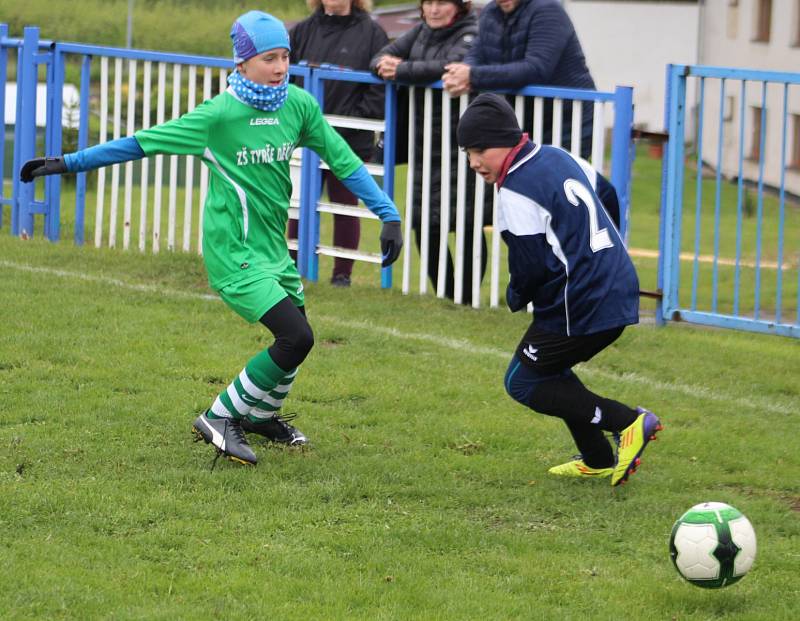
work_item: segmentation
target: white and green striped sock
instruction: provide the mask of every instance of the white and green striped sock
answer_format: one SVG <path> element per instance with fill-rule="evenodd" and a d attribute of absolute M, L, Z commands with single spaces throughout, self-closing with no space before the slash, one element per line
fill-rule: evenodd
<path fill-rule="evenodd" d="M 283 381 L 286 372 L 276 365 L 266 350 L 251 358 L 247 365 L 231 383 L 217 397 L 208 412 L 209 418 L 224 418 L 243 419 L 257 405 L 269 396 Z"/>
<path fill-rule="evenodd" d="M 280 410 L 293 384 L 295 378 L 299 370 L 299 366 L 288 374 L 283 377 L 273 389 L 269 391 L 262 397 L 260 401 L 253 406 L 247 415 L 248 419 L 252 422 L 258 422 L 272 417 Z"/>

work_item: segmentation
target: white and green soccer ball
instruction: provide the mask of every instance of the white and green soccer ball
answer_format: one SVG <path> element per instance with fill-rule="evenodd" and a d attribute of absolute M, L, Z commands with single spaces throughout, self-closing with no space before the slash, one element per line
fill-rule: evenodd
<path fill-rule="evenodd" d="M 670 555 L 677 570 L 683 578 L 695 585 L 707 588 L 719 588 L 733 584 L 743 578 L 750 569 L 756 557 L 756 536 L 750 521 L 736 508 L 721 502 L 706 502 L 692 507 L 675 522 L 670 536 Z"/>

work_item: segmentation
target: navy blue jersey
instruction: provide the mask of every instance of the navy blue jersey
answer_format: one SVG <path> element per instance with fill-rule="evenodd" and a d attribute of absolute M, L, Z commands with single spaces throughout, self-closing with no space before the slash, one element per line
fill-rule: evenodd
<path fill-rule="evenodd" d="M 638 277 L 617 229 L 594 189 L 598 179 L 595 171 L 560 148 L 528 144 L 518 153 L 498 191 L 498 225 L 503 239 L 508 246 L 510 280 L 507 292 L 507 302 L 512 311 L 521 309 L 530 301 L 534 307 L 534 324 L 541 329 L 556 334 L 585 335 L 638 322 Z"/>

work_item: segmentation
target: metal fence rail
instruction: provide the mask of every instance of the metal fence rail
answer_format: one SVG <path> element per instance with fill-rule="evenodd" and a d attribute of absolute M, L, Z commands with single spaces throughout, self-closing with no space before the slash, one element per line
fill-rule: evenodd
<path fill-rule="evenodd" d="M 202 76 L 202 101 L 226 89 L 226 78 L 232 64 L 219 59 L 143 52 L 56 42 L 52 48 L 56 84 L 63 83 L 65 64 L 75 57 L 81 65 L 79 150 L 89 146 L 89 108 L 92 64 L 99 60 L 99 123 L 97 144 L 132 134 L 136 131 L 180 116 L 196 107 L 198 77 Z M 207 169 L 200 166 L 199 185 L 194 182 L 195 162 L 192 156 L 169 156 L 169 166 L 165 176 L 164 155 L 157 155 L 152 158 L 110 166 L 109 201 L 106 197 L 107 169 L 97 170 L 97 182 L 93 242 L 98 248 L 105 241 L 109 247 L 130 248 L 133 241 L 142 252 L 149 247 L 156 254 L 162 247 L 162 212 L 164 208 L 163 183 L 166 175 L 168 191 L 166 203 L 166 249 L 202 252 L 202 227 L 195 226 L 202 221 L 202 211 L 208 182 Z M 74 234 L 76 242 L 83 243 L 86 190 L 86 172 L 77 174 Z M 184 172 L 182 186 L 184 197 L 181 215 L 178 203 L 179 165 Z M 135 168 L 139 177 L 138 214 L 133 205 Z M 61 151 L 60 138 L 55 137 L 47 152 L 58 155 Z M 61 203 L 57 189 L 52 200 L 54 205 Z M 168 112 L 168 82 L 172 85 Z M 150 178 L 152 169 L 154 178 L 151 189 Z M 155 99 L 155 118 L 151 117 Z M 117 239 L 121 226 L 122 240 Z M 196 201 L 194 193 L 196 184 L 198 188 Z M 120 190 L 124 196 L 120 205 Z"/>
<path fill-rule="evenodd" d="M 402 291 L 408 294 L 412 289 L 414 258 L 412 254 L 412 213 L 416 202 L 421 214 L 419 264 L 417 273 L 418 293 L 425 294 L 428 289 L 428 271 L 431 222 L 429 192 L 424 189 L 420 197 L 413 196 L 415 168 L 415 127 L 423 126 L 422 167 L 422 188 L 429 188 L 432 168 L 440 167 L 441 213 L 439 219 L 438 243 L 440 248 L 447 248 L 449 240 L 454 248 L 454 301 L 459 304 L 466 298 L 462 279 L 466 262 L 472 261 L 471 299 L 474 307 L 481 306 L 481 288 L 480 267 L 482 260 L 482 238 L 485 233 L 490 235 L 488 246 L 489 305 L 496 308 L 500 303 L 501 244 L 497 221 L 494 188 L 487 188 L 482 178 L 476 176 L 472 190 L 474 204 L 466 205 L 466 157 L 463 151 L 459 151 L 457 169 L 451 170 L 451 150 L 457 148 L 449 131 L 441 131 L 440 162 L 431 161 L 432 109 L 435 101 L 440 102 L 442 113 L 441 128 L 449 128 L 452 114 L 462 115 L 470 99 L 465 94 L 456 100 L 443 94 L 441 81 L 425 87 L 411 87 L 409 95 L 408 167 L 406 183 L 405 238 L 408 242 L 404 248 Z M 633 153 L 631 135 L 633 122 L 632 91 L 629 87 L 618 87 L 615 92 L 603 92 L 574 89 L 530 86 L 512 93 L 516 113 L 521 126 L 530 130 L 533 142 L 543 143 L 545 102 L 552 102 L 552 145 L 561 146 L 562 128 L 562 107 L 566 101 L 573 105 L 570 152 L 579 157 L 581 152 L 581 112 L 590 105 L 593 113 L 591 163 L 597 170 L 604 171 L 607 152 L 605 118 L 613 114 L 610 178 L 618 191 L 621 213 L 621 234 L 627 236 L 630 202 L 630 182 Z M 445 265 L 448 253 L 441 251 L 438 257 L 438 280 L 435 284 L 436 296 L 445 297 Z M 450 240 L 449 224 L 451 205 L 456 209 L 454 240 Z M 423 88 L 422 109 L 417 109 L 414 93 Z M 466 230 L 466 212 L 473 209 L 472 230 Z M 451 196 L 451 178 L 456 175 L 456 196 Z M 486 204 L 484 197 L 486 192 L 492 192 L 492 199 Z M 532 118 L 532 127 L 528 128 L 523 121 L 528 117 Z M 484 209 L 490 205 L 493 213 L 484 215 Z"/>
<path fill-rule="evenodd" d="M 800 128 L 800 74 L 713 67 L 670 65 L 667 70 L 667 122 L 670 136 L 664 166 L 658 285 L 664 293 L 659 315 L 665 320 L 683 320 L 702 324 L 800 337 L 800 228 L 797 216 L 797 197 L 800 186 L 799 163 L 788 154 L 788 135 Z M 689 89 L 696 93 L 694 106 L 686 101 Z M 794 207 L 789 207 L 789 196 L 794 195 Z"/>
<path fill-rule="evenodd" d="M 62 91 L 67 75 L 78 77 L 77 132 L 72 148 L 78 149 L 115 139 L 184 114 L 226 88 L 226 79 L 233 66 L 230 59 L 174 54 L 39 40 L 37 27 L 26 28 L 23 40 L 7 38 L 7 27 L 0 25 L 0 77 L 5 84 L 8 51 L 18 50 L 18 81 L 12 195 L 2 201 L 11 206 L 12 234 L 33 234 L 35 215 L 44 215 L 44 233 L 51 241 L 61 238 L 61 176 L 47 176 L 42 184 L 19 184 L 18 173 L 21 163 L 37 155 L 58 156 L 65 150 Z M 157 156 L 76 175 L 73 233 L 74 242 L 154 252 L 164 250 L 202 253 L 202 215 L 208 180 L 207 169 L 191 156 Z M 500 305 L 501 251 L 494 207 L 484 219 L 484 182 L 478 177 L 473 188 L 474 204 L 466 205 L 466 157 L 458 153 L 458 170 L 451 170 L 450 157 L 454 148 L 449 131 L 442 131 L 441 162 L 431 161 L 431 103 L 435 97 L 442 101 L 444 127 L 449 127 L 451 115 L 462 113 L 468 102 L 466 95 L 454 101 L 442 94 L 440 82 L 426 87 L 411 87 L 423 90 L 425 105 L 417 111 L 410 96 L 408 143 L 409 147 L 405 203 L 406 243 L 402 264 L 402 292 L 411 293 L 411 281 L 417 280 L 419 293 L 428 292 L 427 265 L 429 258 L 430 207 L 424 190 L 421 197 L 423 240 L 418 259 L 412 251 L 411 213 L 413 209 L 414 127 L 419 122 L 426 126 L 422 173 L 425 188 L 429 188 L 431 166 L 441 167 L 443 223 L 449 220 L 450 209 L 456 209 L 455 252 L 455 300 L 461 302 L 466 294 L 460 282 L 465 264 L 489 260 L 488 305 Z M 608 146 L 611 154 L 610 176 L 620 195 L 623 235 L 627 227 L 632 149 L 632 89 L 620 86 L 613 93 L 568 89 L 529 87 L 516 93 L 515 108 L 519 119 L 532 118 L 531 138 L 540 142 L 546 129 L 542 109 L 552 105 L 552 143 L 561 143 L 562 105 L 574 106 L 571 150 L 577 154 L 581 149 L 580 120 L 590 110 L 594 118 L 591 159 L 597 169 L 606 169 Z M 381 262 L 376 253 L 339 248 L 320 243 L 320 216 L 327 213 L 375 219 L 366 208 L 321 201 L 321 170 L 327 167 L 313 151 L 297 149 L 292 158 L 293 192 L 289 217 L 298 218 L 298 241 L 289 240 L 290 248 L 298 250 L 298 268 L 304 277 L 317 280 L 319 256 L 344 257 L 374 263 Z M 366 119 L 325 115 L 332 126 L 362 129 L 384 134 L 383 163 L 367 163 L 368 171 L 381 178 L 385 192 L 395 197 L 395 147 L 397 143 L 398 85 L 381 81 L 371 74 L 328 67 L 291 66 L 290 71 L 322 105 L 325 81 L 383 84 L 386 90 L 384 119 Z M 43 136 L 38 135 L 35 121 L 37 85 L 41 66 L 46 67 L 47 117 Z M 480 306 L 487 288 L 474 268 L 472 285 L 473 306 Z M 444 256 L 441 252 L 436 294 L 444 298 Z M 392 286 L 392 268 L 381 269 L 381 286 Z M 614 118 L 611 145 L 606 144 L 605 118 Z M 485 232 L 491 235 L 488 258 L 482 256 L 481 241 Z M 466 211 L 475 209 L 474 229 L 465 230 Z M 441 226 L 439 243 L 448 244 L 450 231 Z M 457 193 L 450 195 L 451 174 L 457 176 Z M 87 209 L 87 201 L 92 183 L 95 200 Z"/>
<path fill-rule="evenodd" d="M 375 132 L 382 132 L 384 136 L 383 162 L 379 164 L 369 163 L 365 164 L 371 175 L 381 177 L 383 190 L 394 199 L 395 161 L 395 121 L 397 113 L 397 90 L 395 85 L 386 83 L 367 72 L 322 67 L 312 71 L 310 79 L 306 84 L 309 91 L 315 96 L 321 107 L 324 106 L 325 81 L 342 81 L 355 83 L 385 85 L 384 119 L 359 119 L 330 115 L 324 115 L 333 127 L 371 130 Z M 329 246 L 320 243 L 320 213 L 348 215 L 366 219 L 378 219 L 375 215 L 365 208 L 329 202 L 320 203 L 321 187 L 321 170 L 328 168 L 315 152 L 309 150 L 305 155 L 308 159 L 308 174 L 306 180 L 308 191 L 308 201 L 311 206 L 305 219 L 301 218 L 301 229 L 304 221 L 308 239 L 315 240 L 313 250 L 309 248 L 307 262 L 301 266 L 301 273 L 315 282 L 318 277 L 319 255 L 347 258 L 375 263 L 381 263 L 380 254 Z M 383 268 L 381 272 L 381 287 L 388 288 L 392 286 L 393 268 Z"/>

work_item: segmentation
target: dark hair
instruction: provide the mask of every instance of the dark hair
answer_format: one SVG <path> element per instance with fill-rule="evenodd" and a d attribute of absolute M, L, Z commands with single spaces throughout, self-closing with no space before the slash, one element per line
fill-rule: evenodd
<path fill-rule="evenodd" d="M 459 9 L 456 15 L 456 20 L 460 19 L 471 11 L 471 7 L 472 3 L 470 0 L 445 0 L 456 5 Z M 427 0 L 420 0 L 420 18 L 424 20 L 423 12 L 421 5 Z"/>
<path fill-rule="evenodd" d="M 369 13 L 372 9 L 372 0 L 353 0 L 351 4 L 352 8 L 361 10 Z M 306 0 L 306 4 L 312 12 L 322 8 L 322 4 L 321 0 Z"/>

